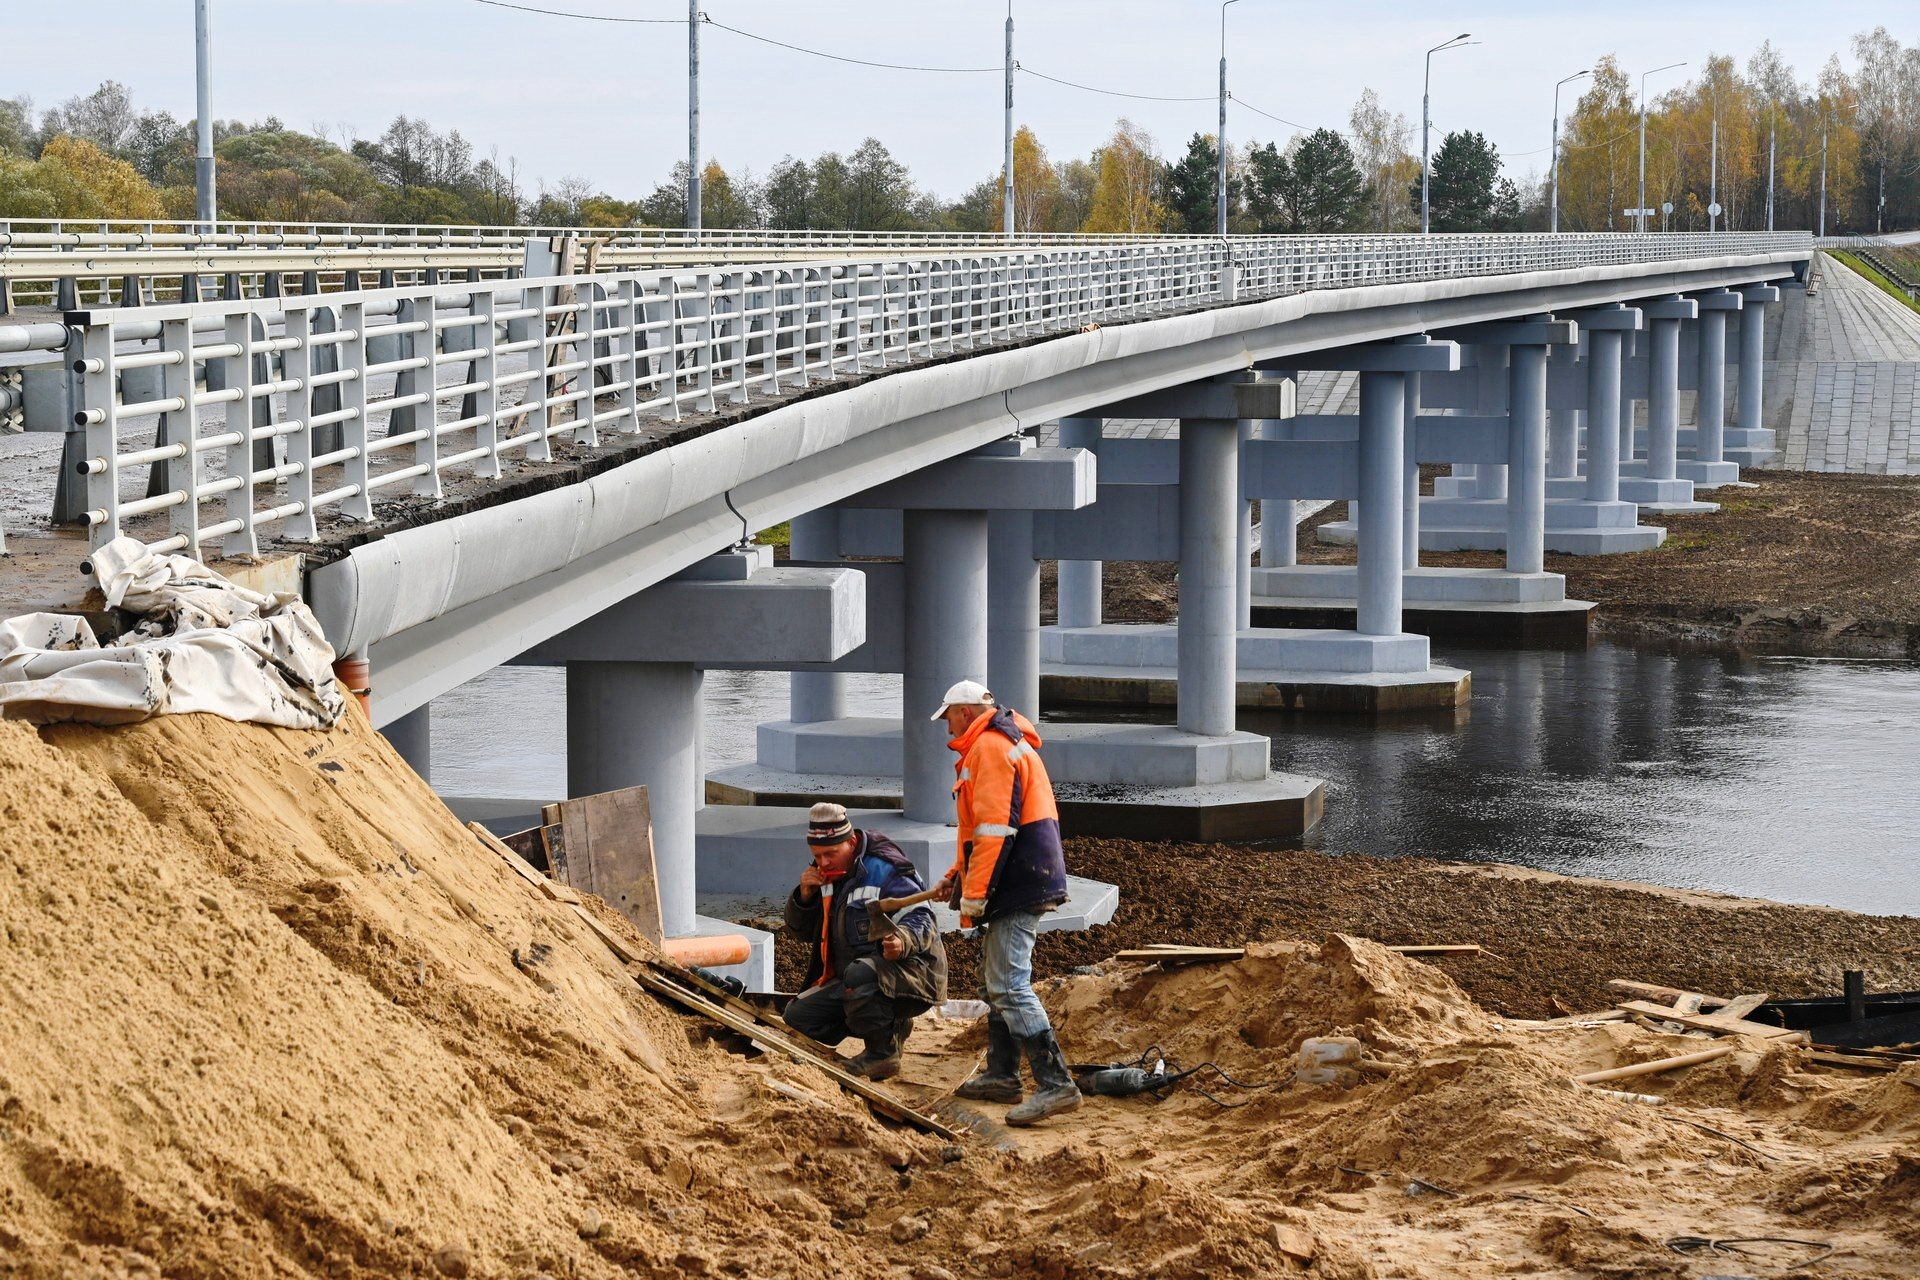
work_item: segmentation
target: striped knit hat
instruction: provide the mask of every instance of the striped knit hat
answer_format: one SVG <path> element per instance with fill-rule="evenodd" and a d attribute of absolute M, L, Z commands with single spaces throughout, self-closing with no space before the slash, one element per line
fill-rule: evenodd
<path fill-rule="evenodd" d="M 819 802 L 812 806 L 809 814 L 807 840 L 808 846 L 830 846 L 841 842 L 853 834 L 853 828 L 844 805 L 832 802 Z"/>

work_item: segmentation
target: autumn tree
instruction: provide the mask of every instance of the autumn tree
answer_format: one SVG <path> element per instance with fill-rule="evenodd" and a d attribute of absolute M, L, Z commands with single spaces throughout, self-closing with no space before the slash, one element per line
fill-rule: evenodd
<path fill-rule="evenodd" d="M 46 144 L 37 161 L 0 154 L 0 216 L 22 218 L 161 219 L 167 216 L 158 191 L 128 163 L 114 158 L 90 141 L 60 134 Z"/>
<path fill-rule="evenodd" d="M 1413 130 L 1403 114 L 1387 112 L 1374 89 L 1366 88 L 1350 112 L 1349 123 L 1354 142 L 1355 162 L 1366 184 L 1364 222 L 1366 229 L 1384 233 L 1417 227 L 1417 201 L 1407 201 L 1408 184 L 1419 176 L 1418 159 L 1408 150 Z"/>
<path fill-rule="evenodd" d="M 1160 166 L 1151 136 L 1124 117 L 1116 123 L 1115 132 L 1096 153 L 1097 174 L 1083 231 L 1090 233 L 1146 234 L 1161 231 L 1169 218 L 1168 211 L 1156 201 L 1156 180 Z"/>

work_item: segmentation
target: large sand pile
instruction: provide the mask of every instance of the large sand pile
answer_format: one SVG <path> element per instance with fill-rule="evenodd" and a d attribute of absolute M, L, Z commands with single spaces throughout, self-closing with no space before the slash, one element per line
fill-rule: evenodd
<path fill-rule="evenodd" d="M 1680 1257 L 1662 1243 L 1672 1235 L 1801 1235 L 1842 1245 L 1821 1275 L 1903 1275 L 1920 1239 L 1909 1213 L 1920 1178 L 1920 1070 L 1867 1080 L 1819 1072 L 1757 1046 L 1673 1080 L 1667 1109 L 1618 1102 L 1568 1083 L 1570 1072 L 1699 1046 L 1624 1027 L 1533 1031 L 1477 1009 L 1443 974 L 1356 939 L 1260 947 L 1244 961 L 1165 974 L 1128 965 L 1049 987 L 1073 1059 L 1129 1057 L 1155 1041 L 1188 1062 L 1210 1057 L 1243 1079 L 1280 1078 L 1305 1036 L 1350 1033 L 1406 1069 L 1354 1089 L 1286 1088 L 1229 1112 L 1184 1089 L 1165 1101 L 1100 1099 L 1008 1152 L 971 1138 L 958 1148 L 879 1122 L 814 1071 L 742 1055 L 642 993 L 587 931 L 486 853 L 357 715 L 330 733 L 303 733 L 176 715 L 121 729 L 0 727 L 0 1275 L 221 1277 L 550 1276 L 956 1277 L 1477 1276 L 1504 1269 L 1630 1275 L 1766 1269 Z M 970 1069 L 978 1028 L 929 1023 L 916 1033 L 901 1091 L 929 1105 Z M 1460 1193 L 1406 1193 L 1412 1176 Z"/>

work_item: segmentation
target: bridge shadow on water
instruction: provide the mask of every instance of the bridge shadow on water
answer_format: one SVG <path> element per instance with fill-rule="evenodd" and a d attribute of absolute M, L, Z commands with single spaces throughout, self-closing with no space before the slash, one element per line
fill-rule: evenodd
<path fill-rule="evenodd" d="M 1475 684 L 1470 706 L 1459 713 L 1376 721 L 1347 717 L 1242 712 L 1241 727 L 1272 736 L 1274 768 L 1326 779 L 1325 821 L 1304 843 L 1326 851 L 1504 861 L 1564 873 L 1643 881 L 1881 913 L 1920 913 L 1920 666 L 1675 654 L 1603 644 L 1584 651 L 1445 650 L 1435 660 L 1470 669 Z M 558 797 L 565 789 L 564 682 L 559 669 L 502 667 L 436 701 L 434 782 L 444 794 Z M 708 675 L 704 750 L 709 770 L 753 758 L 755 724 L 787 715 L 787 681 L 777 673 L 715 672 Z M 898 677 L 851 677 L 853 715 L 898 714 Z"/>

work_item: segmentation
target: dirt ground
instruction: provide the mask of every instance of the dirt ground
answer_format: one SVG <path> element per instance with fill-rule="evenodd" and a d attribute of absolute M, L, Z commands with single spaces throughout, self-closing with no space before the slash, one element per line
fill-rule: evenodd
<path fill-rule="evenodd" d="M 1920 990 L 1920 918 L 1875 916 L 1653 887 L 1564 877 L 1495 864 L 1461 864 L 1414 857 L 1382 858 L 1279 849 L 1074 839 L 1066 843 L 1070 871 L 1120 886 L 1120 905 L 1112 922 L 1095 930 L 1042 934 L 1036 953 L 1036 971 L 1053 975 L 1098 962 L 1117 951 L 1163 943 L 1234 947 L 1251 940 L 1317 937 L 1328 931 L 1356 934 L 1387 944 L 1480 943 L 1480 957 L 1435 960 L 1481 1006 L 1509 1016 L 1542 1017 L 1609 1006 L 1606 979 L 1628 978 L 1725 995 L 1762 990 L 1781 997 L 1838 995 L 1845 969 L 1865 970 L 1870 990 Z M 968 938 L 948 937 L 953 992 L 971 996 L 977 983 L 978 946 Z M 804 972 L 807 943 L 781 934 L 777 944 L 779 985 L 792 991 Z"/>
<path fill-rule="evenodd" d="M 1749 470 L 1742 474 L 1757 488 L 1718 490 L 1708 495 L 1722 510 L 1704 515 L 1647 517 L 1670 531 L 1663 546 L 1645 553 L 1588 557 L 1548 555 L 1546 569 L 1566 575 L 1568 596 L 1598 602 L 1594 630 L 1606 637 L 1813 656 L 1920 657 L 1920 477 Z M 1311 528 L 1344 516 L 1344 502 L 1315 517 L 1302 532 L 1299 556 L 1302 563 L 1351 563 L 1353 551 L 1313 542 Z M 1423 564 L 1498 567 L 1501 557 L 1485 553 L 1423 553 Z"/>
<path fill-rule="evenodd" d="M 1751 470 L 1742 473 L 1758 487 L 1711 493 L 1722 509 L 1714 514 L 1659 517 L 1670 534 L 1661 548 L 1643 553 L 1590 557 L 1548 555 L 1546 569 L 1566 575 L 1568 596 L 1597 602 L 1595 634 L 1628 642 L 1656 642 L 1715 649 L 1828 656 L 1920 658 L 1920 476 L 1881 476 Z M 1177 613 L 1176 568 L 1170 564 L 1109 563 L 1105 571 L 1104 609 L 1110 621 L 1166 622 Z M 1313 530 L 1345 517 L 1346 503 L 1337 503 L 1302 524 L 1297 550 L 1300 563 L 1352 563 L 1354 549 L 1318 543 Z M 1439 566 L 1499 567 L 1503 559 L 1495 553 L 1428 553 L 1422 563 Z M 1052 565 L 1043 570 L 1043 609 L 1050 622 L 1054 605 Z M 1424 468 L 1423 491 L 1430 492 L 1437 467 Z"/>
<path fill-rule="evenodd" d="M 118 729 L 0 723 L 0 1165 L 0 1277 L 276 1278 L 742 1276 L 826 1280 L 1033 1276 L 1072 1280 L 1280 1276 L 1462 1280 L 1495 1272 L 1698 1277 L 1759 1267 L 1675 1252 L 1677 1237 L 1782 1236 L 1825 1243 L 1759 1246 L 1773 1269 L 1838 1245 L 1820 1275 L 1900 1277 L 1920 1242 L 1909 1208 L 1920 1185 L 1920 1064 L 1872 1077 L 1825 1069 L 1758 1041 L 1689 1074 L 1649 1081 L 1668 1104 L 1626 1103 L 1572 1083 L 1570 1073 L 1694 1049 L 1702 1043 L 1619 1024 L 1536 1029 L 1475 1005 L 1443 971 L 1313 927 L 1306 942 L 1259 947 L 1242 962 L 1169 974 L 1113 963 L 1044 986 L 1074 1058 L 1115 1061 L 1151 1046 L 1268 1087 L 1226 1112 L 1186 1086 L 1165 1101 L 1097 1099 L 1045 1131 L 1008 1131 L 993 1110 L 940 1102 L 978 1055 L 979 1026 L 923 1018 L 899 1092 L 974 1130 L 957 1144 L 881 1122 L 811 1067 L 763 1055 L 646 995 L 583 924 L 478 844 L 356 713 L 336 731 L 304 734 L 181 714 Z M 1302 1039 L 1350 1034 L 1391 1067 L 1342 1087 L 1287 1084 Z M 1193 894 L 1231 894 L 1193 858 Z M 1591 936 L 1611 927 L 1601 900 L 1587 914 Z M 1525 907 L 1528 881 L 1492 894 Z"/>

